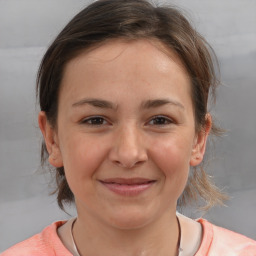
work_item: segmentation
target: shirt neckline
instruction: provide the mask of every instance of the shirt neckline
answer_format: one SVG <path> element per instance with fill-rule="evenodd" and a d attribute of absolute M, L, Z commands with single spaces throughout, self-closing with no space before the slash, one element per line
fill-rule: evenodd
<path fill-rule="evenodd" d="M 210 248 L 213 238 L 213 225 L 204 219 L 201 218 L 196 220 L 198 222 L 202 225 L 203 232 L 202 239 L 200 246 L 198 250 L 194 256 L 206 256 Z M 59 221 L 55 222 L 51 225 L 50 226 L 54 232 L 54 235 L 56 239 L 55 241 L 57 242 L 57 247 L 62 249 L 64 254 L 65 251 L 65 255 L 70 256 L 72 256 L 72 254 L 65 246 L 58 235 L 57 230 L 60 226 L 64 225 L 67 221 Z"/>

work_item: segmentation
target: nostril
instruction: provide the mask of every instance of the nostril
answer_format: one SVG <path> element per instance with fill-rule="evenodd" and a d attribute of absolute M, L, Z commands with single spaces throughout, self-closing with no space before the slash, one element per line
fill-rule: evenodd
<path fill-rule="evenodd" d="M 144 161 L 139 161 L 128 163 L 121 162 L 116 160 L 117 161 L 114 161 L 115 164 L 119 166 L 127 169 L 131 169 L 132 168 L 140 165 L 143 164 Z"/>
<path fill-rule="evenodd" d="M 147 151 L 145 145 L 138 139 L 135 140 L 133 137 L 130 141 L 126 136 L 126 140 L 122 139 L 122 140 L 119 138 L 110 150 L 109 153 L 109 160 L 116 165 L 117 165 L 123 168 L 127 168 L 129 169 L 142 164 L 147 161 L 148 157 L 147 155 Z"/>

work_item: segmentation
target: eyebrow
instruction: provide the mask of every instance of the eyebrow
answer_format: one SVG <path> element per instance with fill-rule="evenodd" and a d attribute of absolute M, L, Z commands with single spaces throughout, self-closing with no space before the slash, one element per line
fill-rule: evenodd
<path fill-rule="evenodd" d="M 168 104 L 178 107 L 182 109 L 186 109 L 185 108 L 181 103 L 174 100 L 166 99 L 156 99 L 154 100 L 149 100 L 142 102 L 141 107 L 143 109 L 155 108 L 163 106 Z"/>
<path fill-rule="evenodd" d="M 71 105 L 74 107 L 81 106 L 82 106 L 86 104 L 92 105 L 92 106 L 100 108 L 115 109 L 117 109 L 117 107 L 111 102 L 105 100 L 99 99 L 90 98 L 87 98 L 80 100 L 77 102 Z"/>
<path fill-rule="evenodd" d="M 82 106 L 88 104 L 95 107 L 100 108 L 112 109 L 117 110 L 117 105 L 113 104 L 112 102 L 100 99 L 88 98 L 84 98 L 86 99 L 79 100 L 79 101 L 72 104 L 73 107 Z M 185 108 L 181 103 L 174 100 L 166 99 L 153 99 L 155 100 L 151 100 L 143 101 L 140 107 L 142 109 L 147 109 L 160 107 L 169 104 L 178 107 L 182 109 L 186 109 Z"/>

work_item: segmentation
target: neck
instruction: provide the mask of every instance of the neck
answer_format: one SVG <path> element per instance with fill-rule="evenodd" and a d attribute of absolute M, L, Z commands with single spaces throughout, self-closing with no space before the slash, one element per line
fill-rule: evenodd
<path fill-rule="evenodd" d="M 78 217 L 73 229 L 73 234 L 76 245 L 81 256 L 88 255 L 98 256 L 100 255 L 111 256 L 115 255 L 130 256 L 140 256 L 171 255 L 176 256 L 178 247 L 179 231 L 178 223 L 176 217 L 176 212 L 174 211 L 173 213 L 169 212 L 163 215 L 155 221 L 147 224 L 142 227 L 131 229 L 122 229 L 110 226 L 95 219 L 95 216 L 82 215 L 78 213 Z"/>

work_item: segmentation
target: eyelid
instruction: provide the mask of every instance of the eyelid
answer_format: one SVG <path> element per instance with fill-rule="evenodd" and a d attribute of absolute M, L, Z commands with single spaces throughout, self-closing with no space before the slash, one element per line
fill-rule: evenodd
<path fill-rule="evenodd" d="M 166 124 L 158 124 L 160 125 L 153 124 L 151 125 L 160 126 L 164 126 L 169 125 L 177 122 L 172 118 L 168 117 L 170 116 L 162 115 L 156 115 L 152 117 L 151 117 L 147 123 L 148 124 L 152 121 L 157 118 L 162 118 L 167 119 L 165 120 L 169 122 Z"/>
<path fill-rule="evenodd" d="M 78 123 L 85 125 L 92 126 L 102 126 L 107 124 L 111 124 L 110 123 L 107 119 L 106 117 L 98 115 L 94 115 L 81 119 L 82 120 Z M 89 121 L 94 119 L 98 119 L 96 118 L 103 119 L 103 122 L 107 122 L 106 123 L 100 124 L 92 124 L 87 121 Z"/>
<path fill-rule="evenodd" d="M 93 116 L 88 116 L 80 120 L 79 123 L 83 125 L 94 126 L 98 126 L 111 125 L 111 122 L 105 116 L 99 115 L 91 115 Z M 165 126 L 170 125 L 176 123 L 176 121 L 172 118 L 168 116 L 164 115 L 155 115 L 151 117 L 150 118 L 146 123 L 146 125 L 159 126 Z M 167 123 L 161 124 L 151 124 L 149 123 L 153 121 L 158 118 L 162 118 L 166 120 L 164 121 L 167 121 Z M 103 119 L 103 123 L 97 124 L 97 123 L 95 124 L 89 123 L 90 120 L 97 119 L 97 118 L 102 119 Z"/>

